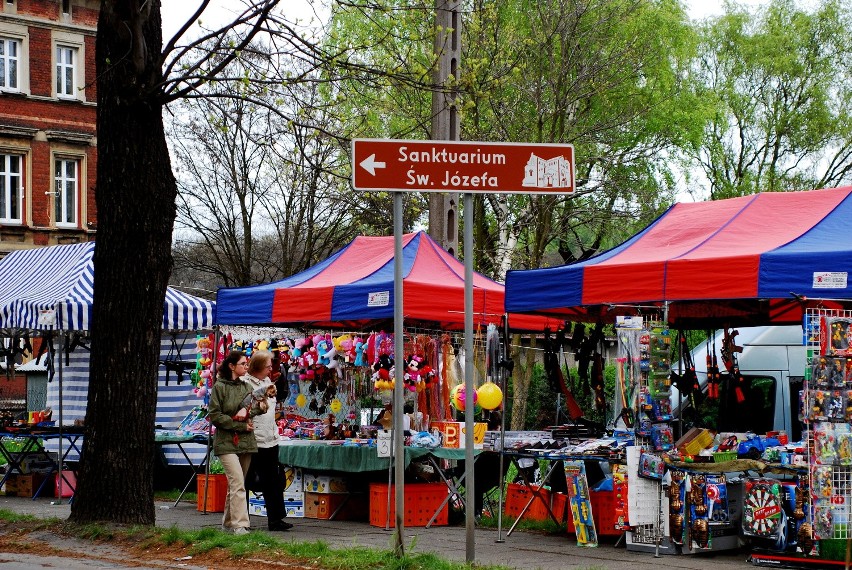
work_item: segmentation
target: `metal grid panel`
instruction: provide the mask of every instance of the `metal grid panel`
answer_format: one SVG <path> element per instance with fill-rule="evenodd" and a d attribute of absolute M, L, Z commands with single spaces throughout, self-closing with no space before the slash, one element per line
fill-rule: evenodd
<path fill-rule="evenodd" d="M 847 462 L 840 455 L 826 448 L 837 444 L 838 439 L 833 435 L 836 426 L 843 430 L 847 430 L 848 422 L 838 423 L 827 421 L 816 421 L 810 418 L 816 404 L 814 397 L 820 385 L 814 375 L 823 356 L 822 349 L 830 343 L 830 338 L 823 338 L 827 332 L 822 325 L 825 318 L 852 320 L 852 310 L 807 309 L 803 323 L 804 337 L 808 360 L 805 375 L 804 391 L 805 397 L 805 416 L 808 427 L 807 434 L 811 489 L 809 507 L 815 538 L 820 539 L 832 538 L 845 539 L 852 537 L 848 524 L 852 513 L 852 466 L 841 464 Z M 847 376 L 845 388 L 852 389 Z"/>

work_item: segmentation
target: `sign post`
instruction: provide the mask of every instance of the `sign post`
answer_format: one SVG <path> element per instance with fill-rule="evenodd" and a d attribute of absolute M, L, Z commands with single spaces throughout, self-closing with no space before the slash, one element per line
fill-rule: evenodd
<path fill-rule="evenodd" d="M 465 453 L 467 490 L 470 494 L 466 503 L 466 542 L 468 563 L 474 559 L 474 518 L 472 498 L 475 492 L 473 471 L 474 459 L 473 306 L 473 193 L 567 194 L 575 190 L 573 145 L 567 144 L 534 144 L 439 140 L 418 141 L 412 140 L 352 139 L 352 185 L 355 190 L 394 191 L 394 314 L 395 360 L 398 369 L 403 361 L 402 225 L 403 213 L 402 193 L 407 191 L 463 193 L 464 215 L 464 243 L 465 419 Z M 402 433 L 402 382 L 396 381 L 393 395 L 395 490 L 396 503 L 394 549 L 400 557 L 403 553 L 403 495 L 404 451 Z"/>

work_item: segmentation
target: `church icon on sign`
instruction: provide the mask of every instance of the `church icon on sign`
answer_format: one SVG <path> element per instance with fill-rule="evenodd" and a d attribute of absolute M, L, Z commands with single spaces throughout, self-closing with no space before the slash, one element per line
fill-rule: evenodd
<path fill-rule="evenodd" d="M 525 175 L 522 184 L 525 187 L 550 188 L 568 188 L 572 186 L 572 175 L 570 162 L 562 156 L 555 157 L 550 159 L 543 159 L 532 153 L 525 167 Z"/>

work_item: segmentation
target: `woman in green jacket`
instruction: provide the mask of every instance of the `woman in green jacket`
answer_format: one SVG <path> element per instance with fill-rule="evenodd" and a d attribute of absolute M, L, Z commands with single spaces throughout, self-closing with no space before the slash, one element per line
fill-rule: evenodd
<path fill-rule="evenodd" d="M 247 371 L 247 358 L 241 351 L 231 351 L 219 367 L 217 373 L 217 380 L 213 386 L 209 406 L 209 419 L 216 429 L 213 445 L 214 452 L 223 465 L 228 483 L 228 488 L 222 522 L 223 529 L 239 534 L 248 533 L 250 525 L 245 485 L 245 479 L 253 454 L 257 452 L 257 448 L 253 425 L 249 417 L 243 420 L 233 418 L 243 406 L 243 402 L 250 393 L 250 388 L 241 378 Z M 251 415 L 256 415 L 257 410 L 252 410 Z"/>

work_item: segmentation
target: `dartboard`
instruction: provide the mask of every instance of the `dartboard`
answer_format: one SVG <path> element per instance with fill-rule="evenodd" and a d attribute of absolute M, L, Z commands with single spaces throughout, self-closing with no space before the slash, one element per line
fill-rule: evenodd
<path fill-rule="evenodd" d="M 782 507 L 779 497 L 773 490 L 774 485 L 758 483 L 753 485 L 747 493 L 744 501 L 743 520 L 743 531 L 748 534 L 764 537 L 775 537 L 780 529 L 782 519 Z"/>

